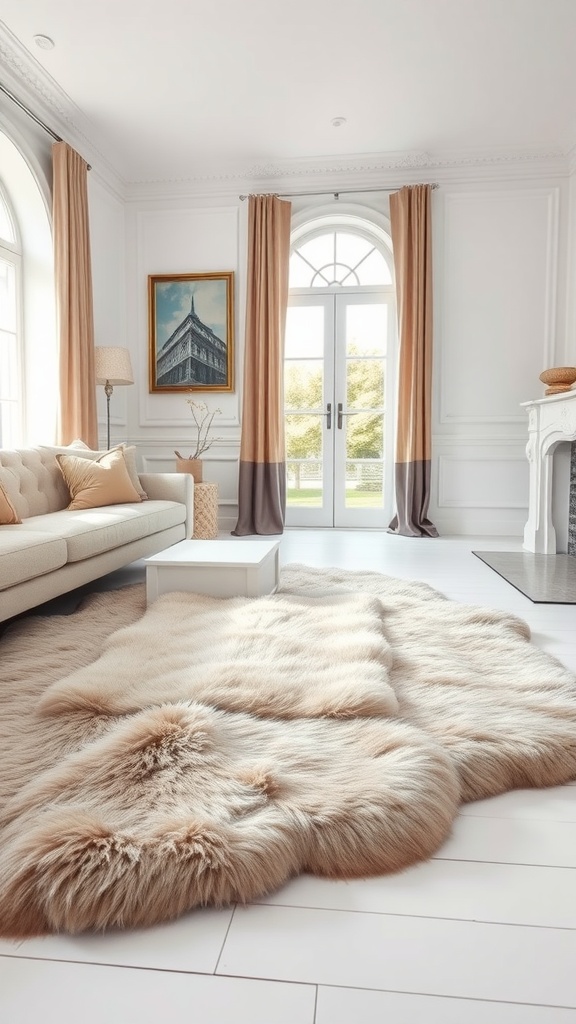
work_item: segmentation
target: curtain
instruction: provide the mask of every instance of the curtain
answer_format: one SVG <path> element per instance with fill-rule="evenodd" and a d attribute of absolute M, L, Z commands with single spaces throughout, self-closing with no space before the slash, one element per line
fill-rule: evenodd
<path fill-rule="evenodd" d="M 432 284 L 431 185 L 419 185 L 404 188 L 390 196 L 390 216 L 395 270 L 399 339 L 398 411 L 395 474 L 396 514 L 388 530 L 403 536 L 422 537 L 438 537 L 437 530 L 427 517 L 430 494 L 431 439 L 431 387 L 433 330 L 432 323 Z"/>
<path fill-rule="evenodd" d="M 239 536 L 255 534 L 270 535 L 282 533 L 285 519 L 286 485 L 283 385 L 284 339 L 288 292 L 291 204 L 271 195 L 260 195 L 249 198 L 247 298 L 241 440 L 239 478 L 239 518 L 233 534 Z"/>
<path fill-rule="evenodd" d="M 63 141 L 53 145 L 53 222 L 57 326 L 59 343 L 60 395 L 58 422 L 58 442 L 64 445 L 79 437 L 92 448 L 98 448 L 98 435 L 95 384 L 93 308 L 87 186 L 88 164 Z"/>

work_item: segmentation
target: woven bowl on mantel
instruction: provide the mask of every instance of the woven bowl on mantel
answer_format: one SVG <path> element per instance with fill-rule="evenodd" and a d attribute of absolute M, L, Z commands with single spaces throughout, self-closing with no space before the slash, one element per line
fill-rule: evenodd
<path fill-rule="evenodd" d="M 553 386 L 564 385 L 568 390 L 572 383 L 576 382 L 576 367 L 556 367 L 545 370 L 539 375 L 539 379 L 547 385 Z"/>

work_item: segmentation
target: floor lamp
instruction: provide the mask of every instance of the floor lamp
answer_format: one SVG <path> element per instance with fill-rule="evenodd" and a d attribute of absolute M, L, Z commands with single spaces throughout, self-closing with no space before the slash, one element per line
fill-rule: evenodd
<path fill-rule="evenodd" d="M 96 346 L 95 351 L 95 367 L 96 383 L 104 385 L 107 402 L 107 449 L 110 449 L 110 398 L 113 392 L 113 385 L 129 385 L 134 383 L 130 354 L 127 348 L 107 346 Z"/>

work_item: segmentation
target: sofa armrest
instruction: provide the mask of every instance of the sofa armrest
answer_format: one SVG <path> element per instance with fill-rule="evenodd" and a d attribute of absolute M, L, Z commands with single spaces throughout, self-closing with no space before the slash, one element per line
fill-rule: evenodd
<path fill-rule="evenodd" d="M 139 479 L 150 500 L 168 500 L 182 503 L 186 505 L 186 539 L 192 538 L 193 528 L 194 480 L 191 474 L 185 473 L 139 473 Z"/>

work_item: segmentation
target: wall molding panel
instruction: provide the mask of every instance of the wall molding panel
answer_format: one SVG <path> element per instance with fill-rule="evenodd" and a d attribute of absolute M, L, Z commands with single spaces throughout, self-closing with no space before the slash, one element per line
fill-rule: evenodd
<path fill-rule="evenodd" d="M 527 511 L 528 506 L 527 489 L 529 467 L 525 455 L 462 455 L 439 455 L 437 461 L 437 508 L 486 509 L 522 509 Z"/>
<path fill-rule="evenodd" d="M 544 367 L 553 365 L 556 342 L 556 312 L 558 285 L 558 253 L 560 190 L 557 184 L 534 187 L 520 187 L 496 190 L 452 191 L 444 195 L 439 248 L 440 308 L 436 328 L 440 351 L 437 359 L 438 421 L 443 426 L 525 423 L 525 416 L 518 406 L 539 387 L 538 375 Z"/>

